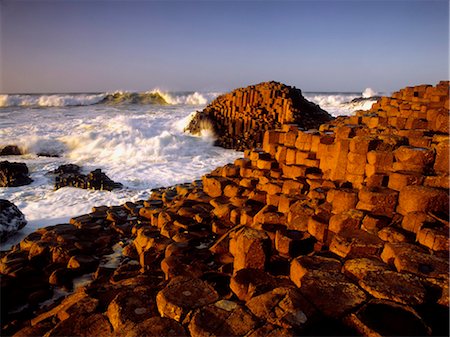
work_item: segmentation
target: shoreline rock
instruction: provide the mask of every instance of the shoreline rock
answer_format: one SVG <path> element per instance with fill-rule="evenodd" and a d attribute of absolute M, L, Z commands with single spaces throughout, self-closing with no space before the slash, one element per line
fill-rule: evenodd
<path fill-rule="evenodd" d="M 398 335 L 416 333 L 435 336 L 449 334 L 449 264 L 448 203 L 449 197 L 448 134 L 449 82 L 442 82 L 435 86 L 419 86 L 403 89 L 389 97 L 384 97 L 369 110 L 322 124 L 318 130 L 303 130 L 292 124 L 282 125 L 280 129 L 265 132 L 261 149 L 245 150 L 245 156 L 202 177 L 202 181 L 154 190 L 149 200 L 108 207 L 94 207 L 91 213 L 71 219 L 70 223 L 38 229 L 9 251 L 2 253 L 0 262 L 3 334 L 33 335 L 83 334 L 92 323 L 92 330 L 107 336 L 128 334 L 132 336 L 169 329 L 178 335 L 245 335 L 249 336 L 348 335 Z M 65 299 L 53 301 L 46 308 L 41 305 L 64 287 L 70 292 Z M 81 276 L 91 281 L 71 291 Z M 26 305 L 24 309 L 13 312 L 12 307 Z M 139 298 L 129 295 L 137 288 Z"/>
<path fill-rule="evenodd" d="M 8 146 L 4 146 L 0 151 L 0 156 L 21 155 L 23 154 L 20 148 L 16 145 L 6 145 Z"/>
<path fill-rule="evenodd" d="M 55 179 L 55 190 L 64 187 L 75 187 L 84 189 L 105 190 L 110 191 L 114 189 L 118 189 L 123 187 L 122 183 L 115 182 L 99 169 L 92 171 L 86 175 L 81 173 L 81 169 L 78 165 L 70 164 L 60 165 L 56 170 L 55 169 L 52 173 L 56 174 Z"/>
<path fill-rule="evenodd" d="M 23 213 L 12 203 L 4 199 L 0 199 L 0 242 L 5 241 L 9 237 L 14 234 L 25 226 L 27 222 Z"/>
<path fill-rule="evenodd" d="M 27 165 L 24 163 L 11 162 L 7 161 L 2 161 L 0 164 L 0 187 L 16 187 L 30 184 L 33 180 L 29 176 L 29 171 Z"/>

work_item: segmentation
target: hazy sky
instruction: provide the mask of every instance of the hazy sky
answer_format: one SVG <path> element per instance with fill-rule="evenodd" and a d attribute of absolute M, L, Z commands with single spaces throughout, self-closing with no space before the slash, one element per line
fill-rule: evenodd
<path fill-rule="evenodd" d="M 425 83 L 433 84 L 449 77 L 449 0 L 382 0 L 244 1 L 82 1 L 0 0 L 0 91 L 5 93 L 20 92 L 86 92 L 122 89 L 131 90 L 146 90 L 158 87 L 168 90 L 225 90 L 269 80 L 276 80 L 309 91 L 361 91 L 368 86 L 380 91 L 397 90 L 404 86 Z"/>

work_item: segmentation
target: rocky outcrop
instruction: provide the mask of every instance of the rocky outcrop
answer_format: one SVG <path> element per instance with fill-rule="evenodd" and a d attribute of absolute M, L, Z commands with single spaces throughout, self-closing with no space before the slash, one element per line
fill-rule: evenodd
<path fill-rule="evenodd" d="M 0 241 L 3 241 L 24 227 L 27 223 L 24 214 L 12 203 L 7 200 L 0 199 Z"/>
<path fill-rule="evenodd" d="M 261 146 L 265 131 L 278 128 L 287 123 L 295 123 L 300 127 L 308 129 L 318 128 L 323 123 L 330 121 L 332 117 L 318 106 L 306 100 L 302 95 L 301 90 L 276 82 L 265 82 L 248 87 L 237 89 L 230 93 L 218 97 L 202 111 L 197 113 L 188 125 L 187 130 L 195 135 L 206 129 L 213 131 L 216 136 L 216 145 L 241 151 Z"/>
<path fill-rule="evenodd" d="M 93 171 L 86 175 L 82 174 L 79 166 L 72 164 L 66 164 L 58 167 L 53 173 L 56 174 L 55 181 L 55 189 L 69 186 L 70 187 L 75 187 L 84 189 L 105 190 L 110 191 L 114 189 L 122 188 L 123 186 L 121 183 L 115 182 L 99 169 Z"/>
<path fill-rule="evenodd" d="M 156 92 L 146 92 L 142 93 L 130 92 L 115 92 L 117 93 L 108 94 L 100 103 L 107 104 L 157 104 L 164 105 L 169 104 L 160 93 Z"/>
<path fill-rule="evenodd" d="M 0 187 L 16 187 L 31 184 L 32 180 L 29 176 L 28 166 L 24 163 L 19 163 L 6 161 L 2 161 L 0 164 Z"/>
<path fill-rule="evenodd" d="M 104 335 L 141 335 L 145 333 L 202 336 L 388 335 L 448 335 L 449 317 L 449 209 L 449 169 L 444 164 L 448 149 L 449 134 L 441 120 L 448 118 L 449 82 L 443 82 L 435 86 L 420 86 L 400 91 L 390 98 L 383 98 L 369 110 L 325 124 L 315 131 L 302 130 L 291 123 L 265 133 L 262 148 L 245 151 L 245 156 L 206 175 L 199 181 L 154 191 L 148 200 L 111 207 L 95 207 L 90 214 L 72 218 L 71 223 L 39 229 L 3 255 L 1 259 L 3 334 L 34 335 L 77 335 L 89 330 Z M 38 304 L 50 298 L 53 291 L 65 288 L 69 293 L 64 300 L 55 301 L 46 308 Z M 81 275 L 90 276 L 90 282 L 71 293 Z M 401 107 L 401 114 L 391 107 Z M 26 304 L 20 311 L 12 310 Z"/>
<path fill-rule="evenodd" d="M 22 153 L 19 147 L 15 145 L 6 145 L 8 146 L 4 146 L 0 151 L 0 156 L 18 155 L 21 155 Z"/>

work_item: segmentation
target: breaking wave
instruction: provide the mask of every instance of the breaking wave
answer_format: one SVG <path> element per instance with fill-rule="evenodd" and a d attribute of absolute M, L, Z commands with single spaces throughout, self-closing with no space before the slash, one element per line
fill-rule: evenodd
<path fill-rule="evenodd" d="M 0 107 L 25 106 L 55 107 L 58 106 L 79 106 L 96 104 L 104 100 L 107 95 L 105 92 L 101 94 L 46 94 L 42 95 L 32 94 L 0 94 Z"/>
<path fill-rule="evenodd" d="M 309 100 L 317 104 L 322 108 L 334 116 L 347 115 L 351 115 L 358 110 L 367 110 L 380 98 L 379 93 L 370 88 L 366 88 L 363 92 L 347 93 L 305 93 L 305 97 Z"/>
<path fill-rule="evenodd" d="M 219 95 L 220 93 L 211 92 L 207 93 L 193 92 L 185 92 L 179 93 L 165 92 L 159 89 L 145 92 L 138 92 L 118 91 L 111 93 L 79 94 L 0 94 L 0 108 L 5 107 L 51 107 L 74 106 L 87 106 L 97 104 L 117 105 L 130 104 L 140 104 L 144 105 L 148 104 L 165 105 L 205 105 Z"/>

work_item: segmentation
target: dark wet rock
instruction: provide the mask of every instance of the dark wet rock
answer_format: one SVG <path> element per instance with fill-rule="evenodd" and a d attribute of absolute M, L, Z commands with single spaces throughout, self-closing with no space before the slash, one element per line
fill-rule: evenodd
<path fill-rule="evenodd" d="M 75 164 L 63 164 L 65 165 L 61 165 L 56 169 L 51 173 L 53 173 L 59 175 L 65 174 L 76 173 L 80 173 L 81 169 L 81 167 Z"/>
<path fill-rule="evenodd" d="M 52 173 L 56 174 L 55 181 L 55 190 L 64 187 L 74 187 L 86 189 L 102 190 L 106 190 L 110 191 L 114 189 L 118 189 L 123 187 L 122 183 L 115 182 L 99 169 L 90 172 L 89 174 L 85 175 L 81 173 L 81 168 L 77 165 L 69 164 L 59 166 L 56 170 L 55 169 Z"/>
<path fill-rule="evenodd" d="M 22 155 L 22 153 L 19 147 L 15 145 L 7 145 L 0 150 L 0 156 L 18 155 Z"/>
<path fill-rule="evenodd" d="M 24 163 L 10 162 L 6 161 L 2 161 L 0 164 L 0 187 L 16 187 L 30 184 L 33 180 L 29 176 L 29 171 L 27 165 Z"/>
<path fill-rule="evenodd" d="M 57 158 L 62 156 L 58 153 L 46 152 L 38 152 L 36 155 L 39 157 L 50 157 Z"/>
<path fill-rule="evenodd" d="M 3 241 L 10 236 L 14 234 L 19 230 L 23 228 L 27 223 L 24 214 L 13 204 L 7 200 L 3 199 L 0 199 L 0 241 Z"/>
<path fill-rule="evenodd" d="M 107 95 L 100 103 L 113 105 L 116 104 L 157 104 L 164 105 L 168 104 L 168 103 L 159 92 L 146 92 L 142 93 L 128 92 L 117 92 Z"/>
<path fill-rule="evenodd" d="M 93 257 L 84 255 L 75 255 L 77 256 L 72 256 L 68 262 L 67 267 L 69 269 L 80 272 L 86 272 L 95 270 L 96 267 L 98 263 L 98 260 Z"/>

